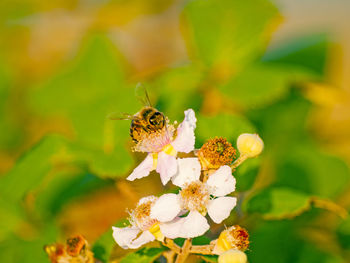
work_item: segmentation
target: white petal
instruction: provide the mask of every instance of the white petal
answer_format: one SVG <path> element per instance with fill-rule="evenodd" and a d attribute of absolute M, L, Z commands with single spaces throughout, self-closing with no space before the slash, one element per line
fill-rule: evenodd
<path fill-rule="evenodd" d="M 174 194 L 165 194 L 161 196 L 160 196 L 156 202 L 152 205 L 151 210 L 150 217 L 156 219 L 161 222 L 167 222 L 172 220 L 178 215 L 181 210 L 181 208 L 179 200 L 178 195 Z"/>
<path fill-rule="evenodd" d="M 158 198 L 156 196 L 152 195 L 144 197 L 143 197 L 138 201 L 137 206 L 141 205 L 142 204 L 146 203 L 150 201 L 155 202 Z"/>
<path fill-rule="evenodd" d="M 128 249 L 133 239 L 135 239 L 140 231 L 140 229 L 135 227 L 123 227 L 125 228 L 112 227 L 113 233 L 113 237 L 118 245 L 124 249 Z"/>
<path fill-rule="evenodd" d="M 219 197 L 219 198 L 209 201 L 209 203 L 207 206 L 207 210 L 209 215 L 215 223 L 219 224 L 220 223 L 230 215 L 231 210 L 235 207 L 237 199 L 234 197 Z"/>
<path fill-rule="evenodd" d="M 180 233 L 182 228 L 183 223 L 182 218 L 175 218 L 173 221 L 165 223 L 161 223 L 160 225 L 160 229 L 164 236 L 169 238 L 174 239 L 180 237 Z"/>
<path fill-rule="evenodd" d="M 231 168 L 229 166 L 225 165 L 226 166 L 221 166 L 218 170 L 211 175 L 210 176 L 206 183 L 210 186 L 211 189 L 210 194 L 214 195 L 215 196 L 224 196 L 234 191 L 235 189 L 236 181 L 232 174 Z"/>
<path fill-rule="evenodd" d="M 135 239 L 129 244 L 129 248 L 134 249 L 138 248 L 143 245 L 147 243 L 155 240 L 155 237 L 148 231 L 144 231 L 139 237 Z"/>
<path fill-rule="evenodd" d="M 203 235 L 210 227 L 205 217 L 200 214 L 199 212 L 195 211 L 191 211 L 186 217 L 182 218 L 183 221 L 181 230 L 180 237 L 187 238 L 191 238 Z"/>
<path fill-rule="evenodd" d="M 200 163 L 197 158 L 186 158 L 180 159 L 180 157 L 177 161 L 178 165 L 178 170 L 177 172 L 172 179 L 173 184 L 182 187 L 187 183 L 188 183 L 199 180 L 201 171 L 201 167 Z"/>
<path fill-rule="evenodd" d="M 174 220 L 170 222 L 166 223 L 162 223 L 160 226 L 161 231 L 165 237 L 172 238 L 172 239 L 180 237 L 183 238 L 191 238 L 199 236 L 204 234 L 208 230 L 210 226 L 207 222 L 206 218 L 196 211 L 192 211 L 185 217 L 178 217 Z"/>
<path fill-rule="evenodd" d="M 167 183 L 173 175 L 175 175 L 177 171 L 177 166 L 176 157 L 169 155 L 163 152 L 160 152 L 158 155 L 158 161 L 156 170 L 160 175 L 161 180 L 164 186 L 165 185 L 168 184 Z"/>
<path fill-rule="evenodd" d="M 136 179 L 139 179 L 148 176 L 151 170 L 152 172 L 153 168 L 153 159 L 152 154 L 148 154 L 146 158 L 139 164 L 127 178 L 127 180 L 132 181 Z"/>
<path fill-rule="evenodd" d="M 183 122 L 178 126 L 177 131 L 177 135 L 174 141 L 171 143 L 175 150 L 179 152 L 183 152 L 188 153 L 193 150 L 194 150 L 195 140 L 194 130 L 196 127 L 196 123 L 197 119 L 196 119 L 194 111 L 191 109 L 185 111 L 185 117 Z"/>

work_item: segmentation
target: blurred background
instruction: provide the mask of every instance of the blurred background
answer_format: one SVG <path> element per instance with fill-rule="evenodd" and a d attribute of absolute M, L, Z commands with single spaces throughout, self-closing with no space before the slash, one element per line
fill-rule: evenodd
<path fill-rule="evenodd" d="M 1 0 L 0 5 L 0 262 L 50 262 L 42 249 L 44 245 L 64 240 L 73 234 L 83 234 L 94 248 L 95 253 L 104 262 L 110 258 L 117 261 L 128 252 L 115 247 L 109 231 L 111 225 L 127 217 L 126 208 L 133 208 L 139 197 L 164 191 L 157 174 L 130 183 L 124 179 L 145 156 L 131 152 L 132 145 L 129 135 L 130 121 L 109 121 L 107 115 L 113 112 L 135 113 L 143 106 L 134 94 L 137 82 L 144 84 L 155 107 L 163 112 L 173 121 L 182 121 L 184 109 L 193 108 L 197 113 L 196 145 L 198 149 L 208 138 L 224 135 L 233 145 L 240 132 L 258 132 L 266 143 L 262 157 L 245 162 L 236 172 L 237 192 L 242 201 L 225 225 L 240 224 L 247 228 L 251 236 L 251 246 L 248 252 L 249 263 L 265 262 L 332 263 L 350 262 L 350 221 L 344 209 L 350 210 L 350 22 L 350 2 L 346 0 L 253 0 L 249 1 L 229 0 L 69 0 Z M 222 228 L 215 226 L 208 235 L 215 236 Z M 192 262 L 204 260 L 193 256 Z"/>

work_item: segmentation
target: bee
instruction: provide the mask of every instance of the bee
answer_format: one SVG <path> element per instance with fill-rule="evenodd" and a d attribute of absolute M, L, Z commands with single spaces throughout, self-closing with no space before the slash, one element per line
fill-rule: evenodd
<path fill-rule="evenodd" d="M 144 99 L 139 98 L 144 105 L 145 105 L 140 111 L 133 115 L 123 114 L 123 117 L 116 117 L 110 116 L 109 118 L 113 120 L 131 120 L 130 132 L 130 136 L 136 144 L 148 135 L 162 130 L 166 125 L 166 118 L 164 114 L 153 107 L 151 103 L 148 95 L 146 90 L 143 86 L 139 85 L 135 88 L 138 90 L 142 87 L 144 94 Z"/>

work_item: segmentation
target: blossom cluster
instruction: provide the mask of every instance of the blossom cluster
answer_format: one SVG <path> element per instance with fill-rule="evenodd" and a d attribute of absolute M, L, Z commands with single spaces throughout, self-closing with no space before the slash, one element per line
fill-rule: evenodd
<path fill-rule="evenodd" d="M 219 224 L 229 216 L 237 202 L 236 197 L 230 196 L 235 190 L 236 181 L 232 174 L 232 164 L 236 156 L 236 150 L 226 139 L 220 138 L 212 139 L 205 143 L 201 149 L 195 150 L 195 131 L 197 119 L 193 110 L 189 109 L 184 112 L 185 116 L 183 122 L 179 124 L 177 128 L 168 123 L 156 136 L 150 134 L 149 138 L 145 138 L 136 145 L 134 150 L 148 153 L 146 157 L 133 171 L 127 178 L 131 181 L 148 176 L 153 169 L 160 174 L 160 179 L 164 185 L 170 182 L 180 189 L 175 193 L 167 193 L 157 197 L 152 195 L 140 199 L 135 209 L 130 212 L 130 226 L 124 227 L 113 227 L 113 237 L 120 247 L 127 249 L 135 249 L 149 242 L 156 240 L 163 242 L 165 238 L 173 239 L 178 238 L 184 238 L 188 239 L 203 235 L 210 227 L 206 216 L 207 214 L 214 223 Z M 222 232 L 211 252 L 215 254 L 220 254 L 233 248 L 243 250 L 247 248 L 247 240 L 248 234 L 242 235 L 242 230 L 238 227 Z M 237 140 L 240 156 L 236 161 L 256 156 L 263 150 L 263 143 L 258 135 L 251 134 L 243 134 Z M 177 158 L 179 152 L 188 153 L 193 152 L 193 157 Z"/>

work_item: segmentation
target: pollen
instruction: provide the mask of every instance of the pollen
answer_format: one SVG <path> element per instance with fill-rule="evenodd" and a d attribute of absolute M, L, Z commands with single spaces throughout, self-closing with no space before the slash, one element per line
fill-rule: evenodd
<path fill-rule="evenodd" d="M 246 229 L 243 228 L 238 225 L 234 225 L 236 226 L 233 226 L 224 231 L 223 232 L 223 233 L 226 232 L 226 237 L 231 246 L 231 248 L 240 249 L 238 250 L 244 251 L 248 248 L 249 244 L 249 235 Z"/>
<path fill-rule="evenodd" d="M 133 151 L 142 152 L 146 152 L 150 153 L 151 152 L 156 153 L 162 151 L 162 149 L 172 142 L 173 136 L 175 129 L 173 125 L 165 125 L 161 130 L 153 131 L 143 131 L 140 136 L 140 139 L 137 144 L 133 147 Z"/>
<path fill-rule="evenodd" d="M 181 200 L 182 207 L 186 209 L 191 211 L 195 210 L 201 212 L 199 213 L 205 214 L 206 212 L 206 207 L 209 201 L 210 197 L 209 191 L 207 186 L 203 183 L 199 181 L 194 181 L 196 182 L 192 182 L 184 187 L 180 192 Z"/>
<path fill-rule="evenodd" d="M 216 137 L 216 138 L 208 140 L 201 148 L 198 152 L 198 158 L 201 164 L 203 170 L 212 169 L 217 169 L 221 166 L 228 165 L 232 163 L 236 156 L 236 151 L 232 144 L 224 138 L 220 137 Z"/>
<path fill-rule="evenodd" d="M 144 231 L 149 229 L 152 225 L 158 222 L 157 220 L 153 219 L 150 218 L 150 214 L 152 205 L 153 205 L 157 198 L 153 196 L 149 196 L 144 200 L 137 205 L 135 209 L 131 212 L 131 219 L 130 221 L 135 223 L 140 229 L 144 230 Z"/>

